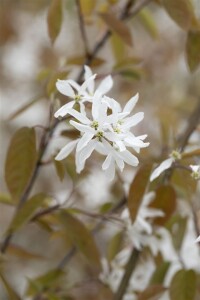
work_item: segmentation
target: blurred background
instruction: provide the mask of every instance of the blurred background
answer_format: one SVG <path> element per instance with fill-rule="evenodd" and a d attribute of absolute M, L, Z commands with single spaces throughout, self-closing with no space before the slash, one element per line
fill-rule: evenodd
<path fill-rule="evenodd" d="M 111 95 L 123 105 L 130 97 L 139 92 L 140 98 L 135 111 L 145 111 L 144 121 L 137 127 L 136 134 L 148 134 L 149 148 L 143 150 L 139 156 L 141 162 L 150 161 L 158 162 L 166 158 L 176 145 L 175 140 L 187 125 L 187 119 L 199 100 L 200 94 L 200 69 L 190 70 L 188 64 L 188 55 L 186 49 L 189 28 L 182 28 L 167 12 L 162 1 L 152 1 L 135 16 L 129 19 L 126 23 L 131 35 L 131 45 L 125 42 L 115 31 L 99 52 L 91 67 L 93 71 L 98 74 L 100 79 L 109 74 L 113 76 L 114 84 Z M 55 109 L 66 102 L 66 98 L 55 91 L 56 78 L 76 78 L 84 61 L 85 55 L 85 47 L 80 30 L 80 23 L 75 0 L 62 0 L 62 22 L 60 31 L 53 44 L 49 32 L 47 17 L 52 0 L 0 0 L 0 113 L 1 125 L 0 140 L 1 144 L 0 151 L 1 172 L 0 191 L 5 196 L 8 192 L 4 176 L 4 167 L 8 148 L 13 135 L 21 126 L 35 127 L 38 141 L 48 123 L 53 100 Z M 62 122 L 56 129 L 43 159 L 44 163 L 32 192 L 46 192 L 51 198 L 52 203 L 65 203 L 92 211 L 100 210 L 105 203 L 114 203 L 122 197 L 124 188 L 126 192 L 135 172 L 132 168 L 127 167 L 123 175 L 118 176 L 113 184 L 107 182 L 101 169 L 101 162 L 98 155 L 94 155 L 92 160 L 88 161 L 86 169 L 81 176 L 76 175 L 74 169 L 74 159 L 72 154 L 65 162 L 65 177 L 61 182 L 56 174 L 55 165 L 48 161 L 66 142 L 66 138 L 59 136 L 66 125 Z M 13 238 L 13 245 L 19 245 L 9 250 L 4 269 L 13 287 L 21 294 L 27 286 L 27 278 L 31 278 L 56 265 L 65 254 L 70 245 L 61 238 L 32 222 L 24 228 Z M 119 15 L 127 1 L 108 0 L 86 1 L 82 0 L 81 5 L 87 36 L 87 46 L 90 52 L 101 38 L 108 26 L 101 16 L 109 12 Z M 2 239 L 14 212 L 13 206 L 0 203 L 0 234 Z M 80 262 L 77 258 L 69 267 L 73 280 L 83 278 L 80 269 L 75 267 Z M 105 242 L 101 246 L 104 253 L 107 241 L 114 231 L 111 223 L 110 232 L 99 234 L 97 240 Z M 200 127 L 191 137 L 189 146 L 192 150 L 200 143 Z M 190 267 L 194 267 L 198 251 L 194 246 L 190 251 Z M 200 5 L 198 0 L 193 1 L 196 18 L 200 18 Z M 0 299 L 7 299 L 4 288 L 0 285 Z M 196 238 L 193 230 L 190 238 Z M 88 218 L 88 222 L 93 224 L 93 219 Z"/>

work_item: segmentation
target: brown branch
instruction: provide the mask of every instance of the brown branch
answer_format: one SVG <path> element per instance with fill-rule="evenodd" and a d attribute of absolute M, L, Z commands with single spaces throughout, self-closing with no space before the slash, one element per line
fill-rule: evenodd
<path fill-rule="evenodd" d="M 130 279 L 135 268 L 137 264 L 140 252 L 140 251 L 134 248 L 132 251 L 132 252 L 125 268 L 125 272 L 120 284 L 120 285 L 115 295 L 114 296 L 114 300 L 121 300 L 126 292 Z"/>
<path fill-rule="evenodd" d="M 78 13 L 79 21 L 79 25 L 82 38 L 83 44 L 84 45 L 85 53 L 86 57 L 89 57 L 90 56 L 89 51 L 88 42 L 85 26 L 85 24 L 81 8 L 80 0 L 76 0 L 76 4 Z"/>

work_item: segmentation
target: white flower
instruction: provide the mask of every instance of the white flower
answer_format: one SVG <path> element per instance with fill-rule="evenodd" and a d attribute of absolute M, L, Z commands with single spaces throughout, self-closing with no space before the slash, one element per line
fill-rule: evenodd
<path fill-rule="evenodd" d="M 199 180 L 200 178 L 200 166 L 198 165 L 190 165 L 190 167 L 192 171 L 191 175 L 195 180 Z"/>
<path fill-rule="evenodd" d="M 173 151 L 170 155 L 170 157 L 162 162 L 152 173 L 150 177 L 150 181 L 152 181 L 156 179 L 156 178 L 160 176 L 161 173 L 170 168 L 175 161 L 181 159 L 181 154 L 177 151 Z"/>
<path fill-rule="evenodd" d="M 129 212 L 127 208 L 123 211 L 121 216 L 122 218 L 125 222 L 127 230 L 127 234 L 128 238 L 133 244 L 137 249 L 140 249 L 142 245 L 143 246 L 147 244 L 147 237 L 151 237 L 153 230 L 151 225 L 150 220 L 156 217 L 160 217 L 164 216 L 164 214 L 161 210 L 152 208 L 149 207 L 150 202 L 151 203 L 155 196 L 155 192 L 151 192 L 146 195 L 145 196 L 141 205 L 138 211 L 136 219 L 134 223 L 132 225 Z M 151 247 L 151 243 L 149 243 L 150 248 Z M 155 252 L 155 249 L 153 249 L 153 252 Z"/>
<path fill-rule="evenodd" d="M 100 84 L 96 90 L 95 92 L 94 90 L 95 80 L 96 74 L 92 74 L 92 73 L 91 69 L 87 66 L 85 66 L 85 80 L 82 85 L 80 85 L 73 80 L 69 79 L 70 80 L 61 80 L 57 79 L 56 86 L 59 92 L 66 96 L 67 96 L 73 100 L 69 102 L 60 108 L 54 115 L 56 118 L 61 117 L 63 117 L 68 114 L 70 108 L 71 109 L 77 102 L 80 106 L 82 111 L 83 109 L 84 111 L 84 105 L 83 103 L 87 101 L 92 102 L 93 98 L 101 96 L 108 92 L 112 87 L 113 83 L 111 76 L 107 76 Z"/>
<path fill-rule="evenodd" d="M 73 141 L 61 149 L 55 159 L 61 160 L 68 156 L 76 148 L 75 160 L 76 158 L 76 170 L 79 174 L 83 170 L 86 160 L 92 153 L 95 150 L 106 157 L 102 165 L 102 169 L 106 172 L 107 177 L 111 180 L 114 178 L 116 165 L 122 173 L 125 163 L 135 167 L 139 162 L 136 156 L 130 152 L 127 148 L 132 148 L 135 152 L 139 153 L 140 149 L 148 146 L 150 143 L 143 143 L 147 135 L 136 136 L 129 130 L 143 120 L 144 112 L 135 113 L 137 114 L 130 116 L 130 114 L 138 100 L 138 94 L 130 99 L 122 110 L 121 105 L 115 100 L 104 95 L 109 91 L 113 84 L 111 76 L 108 76 L 100 83 L 95 92 L 94 87 L 94 80 L 95 76 L 89 67 L 85 66 L 85 81 L 81 87 L 74 80 L 58 81 L 57 86 L 60 91 L 73 98 L 74 100 L 60 108 L 55 114 L 56 117 L 68 114 L 74 119 L 68 122 L 80 132 L 80 138 Z M 85 110 L 84 101 L 91 101 L 92 105 L 89 112 Z M 80 112 L 72 108 L 77 101 L 79 101 L 80 107 Z M 75 94 L 74 90 L 78 91 Z"/>
<path fill-rule="evenodd" d="M 95 91 L 95 82 L 93 76 L 94 76 L 91 70 L 88 66 L 84 66 L 85 71 L 84 78 L 85 76 L 85 81 L 88 81 L 89 79 L 89 83 L 87 86 L 88 96 L 87 94 L 88 99 L 93 100 L 97 95 L 99 98 L 99 95 L 103 96 L 104 95 L 108 92 L 109 92 L 113 85 L 113 81 L 111 76 L 109 75 L 104 78 Z M 90 80 L 90 78 L 93 78 L 93 80 Z"/>
<path fill-rule="evenodd" d="M 57 118 L 59 117 L 63 117 L 68 114 L 69 109 L 73 107 L 78 102 L 83 111 L 84 107 L 83 104 L 85 101 L 89 101 L 89 97 L 87 92 L 86 90 L 87 88 L 94 79 L 96 75 L 95 74 L 91 76 L 91 77 L 84 81 L 82 85 L 80 85 L 73 80 L 61 80 L 57 79 L 56 86 L 59 92 L 66 96 L 74 100 L 69 102 L 56 111 L 57 112 L 53 115 Z"/>

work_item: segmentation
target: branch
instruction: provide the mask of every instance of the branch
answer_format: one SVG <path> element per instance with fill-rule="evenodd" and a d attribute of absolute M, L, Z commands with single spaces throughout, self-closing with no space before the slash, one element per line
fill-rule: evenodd
<path fill-rule="evenodd" d="M 85 50 L 86 57 L 89 57 L 90 56 L 89 52 L 88 41 L 85 28 L 85 24 L 82 13 L 81 8 L 80 0 L 76 0 L 76 4 L 78 13 L 79 21 L 79 25 L 82 38 Z"/>
<path fill-rule="evenodd" d="M 134 248 L 133 249 L 128 262 L 126 266 L 124 275 L 122 279 L 119 287 L 114 297 L 114 300 L 121 300 L 123 297 L 125 293 L 129 283 L 130 279 L 135 268 L 137 264 L 140 252 L 140 251 Z"/>

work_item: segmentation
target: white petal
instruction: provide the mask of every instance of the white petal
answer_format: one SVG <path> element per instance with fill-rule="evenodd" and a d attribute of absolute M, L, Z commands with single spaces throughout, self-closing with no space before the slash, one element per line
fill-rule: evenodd
<path fill-rule="evenodd" d="M 113 158 L 111 153 L 110 152 L 104 161 L 102 165 L 102 169 L 105 170 L 109 168 L 112 160 Z"/>
<path fill-rule="evenodd" d="M 144 148 L 149 146 L 149 143 L 145 143 L 137 137 L 127 136 L 129 137 L 127 137 L 124 139 L 126 143 L 127 142 L 131 147 L 135 147 Z"/>
<path fill-rule="evenodd" d="M 124 168 L 124 161 L 120 158 L 116 156 L 115 159 L 116 162 L 118 167 L 119 167 L 120 171 L 122 172 Z"/>
<path fill-rule="evenodd" d="M 107 177 L 109 181 L 112 181 L 114 179 L 115 175 L 115 162 L 112 156 L 111 159 L 111 160 L 108 168 L 106 169 L 105 170 L 106 177 Z"/>
<path fill-rule="evenodd" d="M 136 114 L 131 117 L 125 119 L 123 124 L 120 126 L 125 129 L 126 129 L 136 125 L 140 122 L 141 122 L 144 117 L 144 113 L 142 112 L 140 112 Z"/>
<path fill-rule="evenodd" d="M 97 89 L 100 94 L 103 95 L 107 93 L 112 87 L 113 85 L 113 81 L 111 76 L 110 75 L 106 77 L 100 84 Z"/>
<path fill-rule="evenodd" d="M 92 106 L 92 114 L 93 120 L 96 120 L 97 121 L 99 116 L 99 112 L 101 103 L 101 95 L 97 93 L 96 92 L 96 96 L 94 96 Z"/>
<path fill-rule="evenodd" d="M 200 242 L 200 235 L 195 241 L 196 243 L 199 242 Z"/>
<path fill-rule="evenodd" d="M 137 166 L 139 162 L 136 156 L 135 156 L 130 152 L 127 150 L 126 151 L 120 152 L 118 153 L 123 160 L 128 164 L 132 166 Z"/>
<path fill-rule="evenodd" d="M 55 160 L 63 160 L 65 158 L 72 152 L 76 145 L 79 140 L 78 138 L 77 140 L 69 142 L 66 146 L 62 148 L 55 158 Z"/>
<path fill-rule="evenodd" d="M 76 82 L 74 80 L 68 79 L 67 82 L 78 92 L 80 89 L 80 85 Z"/>
<path fill-rule="evenodd" d="M 198 172 L 200 168 L 200 166 L 198 165 L 190 165 L 191 170 L 194 172 Z"/>
<path fill-rule="evenodd" d="M 94 129 L 91 127 L 90 126 L 81 124 L 72 120 L 71 119 L 69 123 L 73 126 L 78 130 L 81 132 L 94 133 Z"/>
<path fill-rule="evenodd" d="M 117 146 L 119 149 L 119 151 L 125 151 L 126 149 L 126 148 L 123 142 L 121 141 L 117 141 L 115 142 Z"/>
<path fill-rule="evenodd" d="M 74 90 L 71 87 L 68 82 L 68 80 L 60 80 L 58 79 L 56 83 L 56 86 L 59 92 L 71 98 L 74 98 L 75 96 Z"/>
<path fill-rule="evenodd" d="M 83 149 L 93 137 L 94 135 L 94 134 L 89 132 L 88 134 L 88 132 L 84 134 L 81 138 L 77 145 L 77 151 L 79 151 Z"/>
<path fill-rule="evenodd" d="M 93 74 L 90 68 L 91 67 L 89 67 L 85 65 L 84 67 L 85 71 L 85 76 L 84 74 L 85 80 L 86 82 Z M 88 86 L 88 90 L 91 95 L 94 93 L 94 80 L 93 80 L 89 82 Z"/>
<path fill-rule="evenodd" d="M 81 85 L 79 93 L 84 93 L 84 92 L 87 88 L 90 92 L 90 90 L 93 86 L 94 84 L 94 80 L 96 76 L 96 74 L 93 75 L 83 82 L 83 84 Z M 94 91 L 94 88 L 93 89 Z"/>
<path fill-rule="evenodd" d="M 88 159 L 94 150 L 96 146 L 97 142 L 97 139 L 94 139 L 90 141 L 81 151 L 76 153 L 76 169 L 77 173 L 80 173 L 84 168 L 86 160 Z"/>
<path fill-rule="evenodd" d="M 173 158 L 169 158 L 165 160 L 152 172 L 152 173 L 150 177 L 150 181 L 152 181 L 158 177 L 162 172 L 171 167 L 172 164 L 174 160 Z"/>
<path fill-rule="evenodd" d="M 130 113 L 132 111 L 136 104 L 139 98 L 139 94 L 138 93 L 128 101 L 124 108 L 123 112 L 128 112 Z"/>
<path fill-rule="evenodd" d="M 62 117 L 68 114 L 70 109 L 74 106 L 75 102 L 76 101 L 72 101 L 68 103 L 63 106 L 55 112 L 54 116 L 55 118 Z"/>
<path fill-rule="evenodd" d="M 73 109 L 70 109 L 68 113 L 79 121 L 84 124 L 90 124 L 91 122 L 85 115 L 80 113 L 77 111 Z"/>

